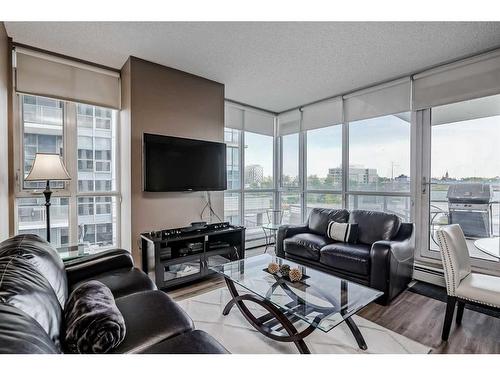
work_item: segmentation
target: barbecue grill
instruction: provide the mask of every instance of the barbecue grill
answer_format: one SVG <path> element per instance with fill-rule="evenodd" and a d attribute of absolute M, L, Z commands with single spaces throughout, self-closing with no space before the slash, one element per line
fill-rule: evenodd
<path fill-rule="evenodd" d="M 487 237 L 491 237 L 492 231 L 492 203 L 493 193 L 491 185 L 479 183 L 458 183 L 449 186 L 447 194 L 450 224 L 460 224 L 465 236 L 474 238 L 478 237 L 482 238 Z"/>

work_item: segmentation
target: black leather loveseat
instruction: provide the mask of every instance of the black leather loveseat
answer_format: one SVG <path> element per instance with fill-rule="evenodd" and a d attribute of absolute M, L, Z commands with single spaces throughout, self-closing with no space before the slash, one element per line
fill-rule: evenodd
<path fill-rule="evenodd" d="M 117 307 L 123 315 L 126 327 L 125 339 L 114 349 L 112 353 L 225 353 L 226 351 L 217 341 L 203 331 L 195 330 L 191 319 L 182 309 L 163 292 L 157 290 L 153 282 L 141 271 L 133 267 L 133 260 L 126 250 L 112 250 L 87 257 L 66 262 L 62 262 L 57 253 L 47 242 L 34 235 L 19 235 L 0 243 L 0 353 L 62 353 L 65 346 L 60 344 L 62 336 L 63 310 L 69 293 L 79 284 L 88 280 L 98 280 L 108 286 L 114 295 Z"/>
<path fill-rule="evenodd" d="M 314 208 L 310 213 L 307 223 L 298 226 L 290 225 L 281 226 L 278 231 L 276 249 L 277 255 L 371 287 L 385 292 L 378 302 L 384 304 L 388 303 L 407 287 L 412 278 L 414 254 L 414 224 L 401 222 L 398 216 L 381 212 L 360 210 L 354 210 L 350 212 L 344 209 L 331 209 Z M 327 226 L 330 221 L 358 223 L 358 238 L 355 244 L 350 243 L 336 242 L 326 236 Z"/>

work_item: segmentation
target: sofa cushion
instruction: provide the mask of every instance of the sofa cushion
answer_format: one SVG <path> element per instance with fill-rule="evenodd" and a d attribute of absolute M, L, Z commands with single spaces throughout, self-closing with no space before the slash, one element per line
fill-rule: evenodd
<path fill-rule="evenodd" d="M 167 340 L 161 342 L 143 350 L 141 353 L 146 354 L 227 354 L 228 352 L 220 343 L 204 331 L 196 330 L 190 332 L 184 333 Z"/>
<path fill-rule="evenodd" d="M 155 290 L 156 286 L 146 274 L 137 268 L 124 268 L 103 273 L 84 280 L 74 285 L 72 289 L 73 290 L 84 283 L 93 280 L 99 281 L 108 287 L 113 294 L 114 298 L 118 298 L 138 292 Z"/>
<path fill-rule="evenodd" d="M 347 222 L 349 218 L 349 212 L 344 209 L 333 209 L 317 208 L 313 208 L 309 215 L 308 222 L 308 226 L 310 231 L 316 234 L 324 236 L 326 235 L 327 227 L 329 222 L 332 221 L 343 223 Z"/>
<path fill-rule="evenodd" d="M 401 222 L 397 215 L 385 213 L 384 212 L 360 210 L 353 210 L 350 215 L 349 222 L 358 224 L 358 242 L 361 243 L 370 245 L 377 241 L 384 240 L 390 240 L 395 237 L 399 230 Z"/>
<path fill-rule="evenodd" d="M 370 253 L 370 246 L 365 244 L 351 244 L 338 242 L 324 246 L 321 250 L 320 255 L 320 263 L 340 270 L 361 275 L 369 275 L 370 269 L 369 265 Z"/>
<path fill-rule="evenodd" d="M 14 255 L 27 261 L 42 275 L 48 280 L 58 299 L 61 306 L 65 305 L 68 294 L 67 280 L 64 265 L 58 253 L 48 242 L 36 235 L 32 234 L 22 234 L 10 238 L 0 243 L 0 257 Z"/>
<path fill-rule="evenodd" d="M 320 256 L 320 249 L 324 246 L 328 244 L 333 242 L 332 240 L 323 235 L 314 234 L 310 233 L 302 233 L 293 236 L 284 240 L 284 249 L 285 253 L 300 257 L 305 258 L 312 260 L 318 261 Z"/>
<path fill-rule="evenodd" d="M 147 291 L 129 295 L 116 299 L 116 304 L 124 318 L 127 329 L 127 333 L 123 342 L 111 351 L 113 353 L 136 353 L 141 351 L 164 340 L 194 329 L 193 323 L 189 316 L 169 297 L 163 291 Z"/>
<path fill-rule="evenodd" d="M 60 332 L 62 320 L 62 308 L 56 295 L 51 285 L 32 263 L 20 256 L 13 254 L 11 255 L 5 255 L 0 257 L 0 273 L 1 277 L 0 294 L 0 304 L 7 304 L 15 307 L 34 319 L 44 330 L 55 344 L 56 348 L 60 348 Z"/>
<path fill-rule="evenodd" d="M 16 307 L 6 304 L 0 303 L 0 354 L 55 354 L 60 352 L 54 343 L 42 327 L 31 317 Z"/>

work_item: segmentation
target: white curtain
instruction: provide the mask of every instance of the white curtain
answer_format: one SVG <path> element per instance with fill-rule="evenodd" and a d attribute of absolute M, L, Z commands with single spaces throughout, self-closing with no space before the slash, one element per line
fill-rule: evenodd
<path fill-rule="evenodd" d="M 283 113 L 278 116 L 278 132 L 280 136 L 297 133 L 300 131 L 300 126 L 301 114 L 299 109 Z"/>
<path fill-rule="evenodd" d="M 250 109 L 244 111 L 244 130 L 251 132 L 270 136 L 274 136 L 274 116 L 263 112 L 259 112 L 255 110 Z"/>
<path fill-rule="evenodd" d="M 342 123 L 342 100 L 341 97 L 327 100 L 303 107 L 302 122 L 302 128 L 305 130 L 310 130 Z"/>
<path fill-rule="evenodd" d="M 414 76 L 413 93 L 413 109 L 417 110 L 447 104 L 498 94 L 500 93 L 500 49 L 496 51 L 474 57 L 423 72 Z"/>
<path fill-rule="evenodd" d="M 345 120 L 350 122 L 360 120 L 409 111 L 410 107 L 411 82 L 410 77 L 386 83 L 382 85 L 376 86 L 357 92 L 344 96 Z"/>
<path fill-rule="evenodd" d="M 64 59 L 26 49 L 16 48 L 16 91 L 22 93 L 49 97 L 117 109 L 121 108 L 120 78 L 119 73 Z"/>
<path fill-rule="evenodd" d="M 243 128 L 243 110 L 240 109 L 236 107 L 226 103 L 225 106 L 225 127 L 242 130 Z"/>

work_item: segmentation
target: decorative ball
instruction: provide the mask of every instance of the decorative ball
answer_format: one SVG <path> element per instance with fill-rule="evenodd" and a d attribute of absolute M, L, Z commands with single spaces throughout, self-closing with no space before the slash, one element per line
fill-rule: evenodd
<path fill-rule="evenodd" d="M 271 274 L 275 274 L 280 270 L 280 266 L 276 263 L 273 262 L 269 263 L 267 270 L 268 268 L 268 270 Z"/>
<path fill-rule="evenodd" d="M 282 276 L 287 277 L 289 273 L 290 269 L 290 266 L 287 264 L 282 264 L 280 268 L 280 272 Z"/>
<path fill-rule="evenodd" d="M 299 281 L 301 280 L 303 275 L 301 270 L 298 268 L 293 268 L 289 270 L 289 274 L 290 281 L 294 282 Z"/>

